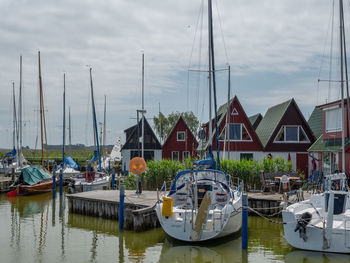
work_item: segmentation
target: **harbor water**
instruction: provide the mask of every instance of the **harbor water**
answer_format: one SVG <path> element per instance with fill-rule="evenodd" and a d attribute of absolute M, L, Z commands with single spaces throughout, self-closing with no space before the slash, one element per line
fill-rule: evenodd
<path fill-rule="evenodd" d="M 161 228 L 139 233 L 118 230 L 118 222 L 114 221 L 68 213 L 67 198 L 63 195 L 52 199 L 52 193 L 39 195 L 7 198 L 6 194 L 0 194 L 0 248 L 1 262 L 113 262 L 222 262 L 330 262 L 350 262 L 350 256 L 346 255 L 302 251 L 294 249 L 287 244 L 283 236 L 283 225 L 272 223 L 260 217 L 249 217 L 249 242 L 247 251 L 242 251 L 240 236 L 226 238 L 209 242 L 194 244 L 190 244 L 177 241 L 167 236 Z"/>

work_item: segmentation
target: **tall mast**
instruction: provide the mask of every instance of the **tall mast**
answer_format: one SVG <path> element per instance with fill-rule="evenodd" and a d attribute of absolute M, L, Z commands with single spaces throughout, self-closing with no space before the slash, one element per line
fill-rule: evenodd
<path fill-rule="evenodd" d="M 40 117 L 41 135 L 41 154 L 42 152 L 41 161 L 42 167 L 45 167 L 44 162 L 44 153 L 43 136 L 43 104 L 42 87 L 42 81 L 41 72 L 40 55 L 40 51 L 38 51 L 38 57 L 39 75 L 39 87 L 40 105 Z"/>
<path fill-rule="evenodd" d="M 70 106 L 69 109 L 69 140 L 70 152 L 70 156 L 72 156 L 72 151 L 71 136 L 71 115 Z"/>
<path fill-rule="evenodd" d="M 62 155 L 63 159 L 61 160 L 63 161 L 62 165 L 62 169 L 66 168 L 65 167 L 65 122 L 66 124 L 65 119 L 65 93 L 66 89 L 65 84 L 65 73 L 63 76 L 63 82 L 64 86 L 63 84 L 64 89 L 63 94 L 63 138 Z"/>
<path fill-rule="evenodd" d="M 96 115 L 94 99 L 93 87 L 92 74 L 92 69 L 90 66 L 90 77 L 91 95 L 92 103 L 93 121 L 94 133 L 96 144 L 96 148 L 98 156 L 99 164 L 99 171 L 101 171 L 101 159 L 99 147 L 98 133 L 97 128 L 97 124 Z"/>
<path fill-rule="evenodd" d="M 224 142 L 224 154 L 223 158 L 227 157 L 226 156 L 226 143 L 227 145 L 228 160 L 230 157 L 230 138 L 229 134 L 230 112 L 230 103 L 229 105 L 230 99 L 230 64 L 228 67 L 228 91 L 227 104 L 226 121 L 225 139 Z"/>
<path fill-rule="evenodd" d="M 102 150 L 102 154 L 105 158 L 105 154 L 106 140 L 106 94 L 104 97 L 104 115 L 103 130 L 103 143 L 102 141 L 103 146 Z"/>
<path fill-rule="evenodd" d="M 340 26 L 340 54 L 341 74 L 341 105 L 342 109 L 341 113 L 342 121 L 342 172 L 345 172 L 345 139 L 344 126 L 345 128 L 344 121 L 345 123 L 344 114 L 344 67 L 343 63 L 344 56 L 343 58 L 344 53 L 343 40 L 343 13 L 343 1 L 339 0 L 339 4 L 340 20 L 339 18 Z"/>
<path fill-rule="evenodd" d="M 220 170 L 220 158 L 219 154 L 220 148 L 219 150 L 218 132 L 218 128 L 217 121 L 218 123 L 217 112 L 217 108 L 216 89 L 215 68 L 214 50 L 213 31 L 212 10 L 212 1 L 208 0 L 208 4 L 209 22 L 209 33 L 210 39 L 209 44 L 210 42 L 211 64 L 212 77 L 213 85 L 214 107 L 215 115 L 215 128 L 216 140 L 217 160 L 217 169 Z"/>
<path fill-rule="evenodd" d="M 20 75 L 19 94 L 19 106 L 18 104 L 19 110 L 19 118 L 18 125 L 19 143 L 18 148 L 19 162 L 19 166 L 22 167 L 22 56 L 20 56 Z"/>
<path fill-rule="evenodd" d="M 15 86 L 14 82 L 12 82 L 13 94 L 13 149 L 16 149 L 16 138 L 17 122 L 16 110 L 15 93 Z"/>
<path fill-rule="evenodd" d="M 144 137 L 145 139 L 144 132 L 144 53 L 142 53 L 142 121 L 141 119 L 142 125 L 141 131 L 142 137 L 142 144 L 141 157 L 144 158 Z"/>
<path fill-rule="evenodd" d="M 212 140 L 211 135 L 212 137 L 212 84 L 211 71 L 212 67 L 211 52 L 211 41 L 210 24 L 212 23 L 211 18 L 211 17 L 209 14 L 210 11 L 209 10 L 211 3 L 211 1 L 209 4 L 209 0 L 208 1 L 208 77 L 209 101 L 209 132 L 208 136 L 209 140 Z"/>

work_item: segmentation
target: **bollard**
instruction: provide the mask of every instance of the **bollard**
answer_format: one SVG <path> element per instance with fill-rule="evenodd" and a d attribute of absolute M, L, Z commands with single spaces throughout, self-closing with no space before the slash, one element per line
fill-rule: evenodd
<path fill-rule="evenodd" d="M 112 190 L 115 190 L 115 173 L 113 169 L 112 176 Z"/>
<path fill-rule="evenodd" d="M 241 232 L 242 238 L 242 249 L 247 249 L 248 247 L 248 198 L 247 194 L 243 194 L 242 197 L 242 228 Z"/>
<path fill-rule="evenodd" d="M 56 168 L 53 172 L 53 176 L 52 189 L 53 199 L 55 199 L 56 193 Z"/>
<path fill-rule="evenodd" d="M 59 192 L 61 196 L 63 192 L 63 170 L 61 169 L 59 176 Z"/>
<path fill-rule="evenodd" d="M 121 185 L 120 188 L 120 194 L 119 211 L 119 229 L 123 229 L 124 217 L 124 204 L 125 190 L 124 185 Z"/>

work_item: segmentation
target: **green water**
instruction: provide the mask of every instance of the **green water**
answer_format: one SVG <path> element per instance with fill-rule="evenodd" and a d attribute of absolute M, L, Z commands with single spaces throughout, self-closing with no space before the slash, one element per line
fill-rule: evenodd
<path fill-rule="evenodd" d="M 129 231 L 118 232 L 118 225 L 117 221 L 107 220 L 67 213 L 67 198 L 58 196 L 53 201 L 51 193 L 40 195 L 7 199 L 6 195 L 0 194 L 0 262 L 137 262 L 260 262 L 350 262 L 350 256 L 345 255 L 327 254 L 295 250 L 284 241 L 282 225 L 270 223 L 263 219 L 256 217 L 249 217 L 249 248 L 247 252 L 241 252 L 241 237 L 227 238 L 193 245 L 176 241 L 168 237 L 161 228 L 141 233 L 136 233 Z"/>

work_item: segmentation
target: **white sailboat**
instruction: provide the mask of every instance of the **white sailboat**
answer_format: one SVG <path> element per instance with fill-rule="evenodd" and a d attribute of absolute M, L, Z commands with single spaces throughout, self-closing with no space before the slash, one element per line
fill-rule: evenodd
<path fill-rule="evenodd" d="M 347 190 L 347 177 L 345 173 L 336 173 L 325 176 L 325 185 L 326 189 L 324 193 L 312 195 L 310 199 L 286 207 L 282 212 L 285 237 L 288 243 L 293 246 L 300 249 L 326 252 L 345 253 L 350 253 L 350 194 Z M 341 106 L 342 112 L 341 116 L 342 132 L 342 171 L 345 171 L 345 142 L 344 125 L 345 121 L 344 106 L 344 71 L 345 45 L 344 30 L 343 1 L 339 0 L 340 18 L 340 37 L 341 81 Z"/>
<path fill-rule="evenodd" d="M 212 1 L 208 0 L 209 42 L 209 90 L 212 83 L 213 87 L 215 114 L 216 145 L 217 153 L 217 163 L 215 162 L 214 157 L 211 151 L 211 145 L 209 148 L 208 158 L 204 160 L 200 160 L 195 162 L 199 169 L 193 169 L 179 172 L 174 181 L 168 194 L 164 195 L 158 201 L 155 208 L 160 224 L 166 233 L 172 237 L 184 241 L 193 242 L 209 240 L 226 236 L 236 233 L 241 229 L 242 221 L 241 207 L 242 205 L 242 196 L 240 188 L 234 189 L 224 172 L 220 171 L 220 163 L 217 118 L 216 87 L 215 74 L 214 49 L 212 23 Z M 211 117 L 209 117 L 209 123 L 211 123 Z"/>

